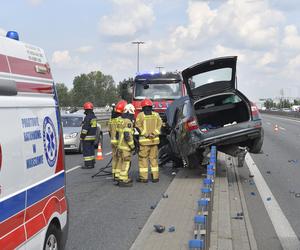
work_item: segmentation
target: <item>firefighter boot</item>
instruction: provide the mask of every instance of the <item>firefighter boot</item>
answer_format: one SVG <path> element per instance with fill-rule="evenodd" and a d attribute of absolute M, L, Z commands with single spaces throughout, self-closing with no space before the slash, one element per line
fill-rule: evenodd
<path fill-rule="evenodd" d="M 120 181 L 119 183 L 119 187 L 132 187 L 133 186 L 133 182 L 130 178 L 126 181 Z"/>

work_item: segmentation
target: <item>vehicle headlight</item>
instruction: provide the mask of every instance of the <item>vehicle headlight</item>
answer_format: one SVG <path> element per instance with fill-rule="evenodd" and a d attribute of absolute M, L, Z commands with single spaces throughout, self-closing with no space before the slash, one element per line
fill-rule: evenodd
<path fill-rule="evenodd" d="M 75 133 L 65 135 L 66 140 L 67 139 L 74 138 L 79 134 L 77 132 L 73 132 Z"/>

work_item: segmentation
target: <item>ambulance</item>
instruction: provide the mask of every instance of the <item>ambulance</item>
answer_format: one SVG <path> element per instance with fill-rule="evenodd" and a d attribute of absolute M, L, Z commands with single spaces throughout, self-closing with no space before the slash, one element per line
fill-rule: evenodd
<path fill-rule="evenodd" d="M 64 249 L 68 228 L 68 212 L 65 185 L 64 152 L 63 137 L 57 96 L 50 68 L 44 52 L 41 48 L 21 42 L 17 33 L 12 31 L 7 33 L 6 37 L 0 36 L 0 148 L 0 250 L 17 249 Z"/>

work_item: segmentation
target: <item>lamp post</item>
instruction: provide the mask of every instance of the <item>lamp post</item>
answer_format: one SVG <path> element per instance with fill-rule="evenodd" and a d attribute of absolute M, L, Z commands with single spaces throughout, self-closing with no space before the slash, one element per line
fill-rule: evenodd
<path fill-rule="evenodd" d="M 144 44 L 146 42 L 140 41 L 136 41 L 132 42 L 132 44 L 136 44 L 137 46 L 137 73 L 139 73 L 139 50 L 140 44 Z"/>
<path fill-rule="evenodd" d="M 162 68 L 165 68 L 162 66 L 156 66 L 156 68 L 158 68 L 160 74 Z"/>

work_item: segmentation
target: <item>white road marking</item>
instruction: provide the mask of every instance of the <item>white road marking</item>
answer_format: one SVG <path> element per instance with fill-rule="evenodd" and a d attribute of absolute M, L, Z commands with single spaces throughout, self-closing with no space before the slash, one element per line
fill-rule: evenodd
<path fill-rule="evenodd" d="M 112 154 L 112 152 L 109 152 L 104 155 L 106 156 Z"/>
<path fill-rule="evenodd" d="M 253 177 L 257 188 L 259 192 L 265 207 L 267 211 L 275 230 L 278 237 L 284 250 L 295 250 L 299 249 L 300 243 L 298 238 L 296 234 L 292 228 L 289 222 L 285 216 L 278 203 L 264 179 L 262 175 L 249 153 L 245 157 L 246 164 L 247 164 L 251 174 L 255 176 Z M 271 200 L 268 199 L 271 198 Z"/>
<path fill-rule="evenodd" d="M 72 168 L 67 170 L 66 173 L 68 173 L 77 169 L 81 167 L 79 164 L 78 166 L 76 166 Z"/>
<path fill-rule="evenodd" d="M 282 127 L 279 127 L 280 129 L 285 131 L 286 129 Z"/>

